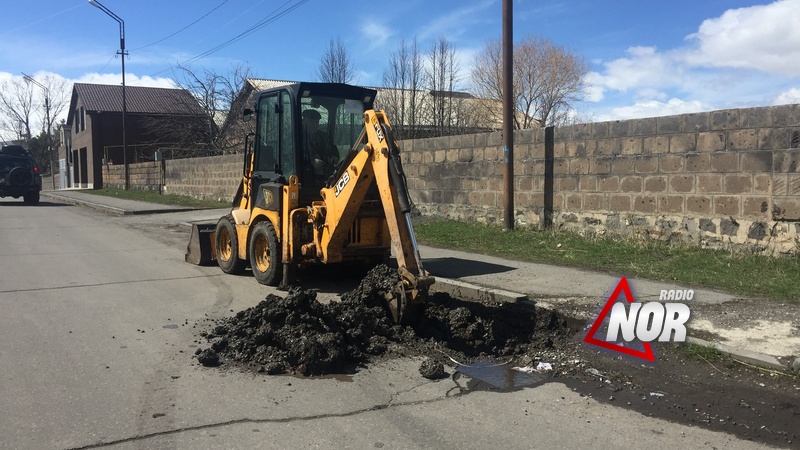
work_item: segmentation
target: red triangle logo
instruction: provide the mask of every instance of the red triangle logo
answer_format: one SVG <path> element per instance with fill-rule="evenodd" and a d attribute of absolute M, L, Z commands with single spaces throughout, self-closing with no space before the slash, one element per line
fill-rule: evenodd
<path fill-rule="evenodd" d="M 602 339 L 598 339 L 595 335 L 619 297 L 624 292 L 625 298 L 629 303 L 635 302 L 626 278 L 622 277 L 620 281 L 602 309 L 584 338 L 584 342 L 631 356 L 643 359 L 651 362 L 655 362 L 655 357 L 649 342 L 643 342 L 643 350 L 639 350 L 621 345 L 614 342 L 609 342 Z"/>

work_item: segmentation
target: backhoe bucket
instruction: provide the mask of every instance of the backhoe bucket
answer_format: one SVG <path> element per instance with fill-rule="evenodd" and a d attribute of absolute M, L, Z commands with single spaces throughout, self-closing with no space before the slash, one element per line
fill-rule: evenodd
<path fill-rule="evenodd" d="M 199 224 L 192 224 L 192 230 L 185 257 L 186 262 L 198 265 L 211 265 L 216 261 L 215 244 L 214 246 L 216 224 L 212 223 L 203 223 Z"/>
<path fill-rule="evenodd" d="M 392 291 L 386 293 L 386 298 L 393 320 L 399 324 L 410 325 L 416 322 L 420 315 L 422 304 L 426 302 L 430 286 L 435 282 L 435 278 L 427 275 L 418 277 L 414 276 L 404 269 L 400 269 L 401 276 L 405 279 L 399 282 Z"/>

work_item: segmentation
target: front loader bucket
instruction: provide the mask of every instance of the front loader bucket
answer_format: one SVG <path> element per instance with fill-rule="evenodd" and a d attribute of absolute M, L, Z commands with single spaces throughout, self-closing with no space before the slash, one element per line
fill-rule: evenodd
<path fill-rule="evenodd" d="M 192 224 L 192 230 L 185 257 L 186 262 L 198 265 L 210 265 L 216 261 L 215 244 L 214 246 L 216 224 L 212 223 L 202 223 L 198 224 Z"/>

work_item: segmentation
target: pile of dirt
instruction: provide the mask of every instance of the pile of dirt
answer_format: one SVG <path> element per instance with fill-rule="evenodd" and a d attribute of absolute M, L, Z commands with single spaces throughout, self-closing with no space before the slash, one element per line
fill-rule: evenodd
<path fill-rule="evenodd" d="M 313 375 L 349 372 L 353 367 L 380 356 L 425 356 L 440 361 L 452 358 L 464 361 L 526 355 L 542 350 L 552 349 L 569 340 L 577 331 L 556 313 L 538 309 L 528 304 L 489 304 L 464 301 L 442 294 L 433 294 L 421 308 L 419 320 L 412 327 L 394 324 L 386 305 L 386 296 L 400 280 L 396 271 L 382 264 L 370 271 L 357 288 L 342 295 L 341 301 L 324 304 L 317 301 L 315 291 L 292 289 L 285 298 L 271 295 L 254 307 L 240 312 L 233 317 L 216 321 L 209 330 L 200 334 L 210 343 L 210 348 L 197 350 L 197 359 L 202 365 L 213 366 L 225 363 L 250 367 L 269 374 L 294 373 Z M 439 370 L 431 370 L 432 377 L 442 376 Z"/>

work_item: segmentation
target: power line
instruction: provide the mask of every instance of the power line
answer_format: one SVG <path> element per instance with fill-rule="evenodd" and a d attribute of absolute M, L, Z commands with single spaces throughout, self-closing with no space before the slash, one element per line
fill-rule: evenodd
<path fill-rule="evenodd" d="M 167 36 L 149 44 L 130 50 L 135 51 L 139 50 L 155 45 L 168 39 L 178 34 L 199 22 L 221 7 L 230 0 L 225 0 L 213 9 L 212 9 L 202 16 L 184 27 Z"/>
<path fill-rule="evenodd" d="M 260 0 L 256 3 L 252 3 L 250 7 L 241 11 L 238 15 L 232 18 L 223 24 L 219 26 L 214 30 L 210 30 L 209 33 L 206 33 L 206 36 L 197 41 L 198 44 L 206 41 L 210 39 L 214 34 L 223 29 L 232 23 L 236 22 L 237 20 L 246 15 L 251 11 L 259 7 L 265 0 Z"/>
<path fill-rule="evenodd" d="M 291 5 L 292 0 L 288 0 L 254 25 L 248 28 L 236 36 L 220 44 L 213 48 L 178 64 L 184 65 L 193 63 L 227 47 L 239 41 L 288 14 L 311 0 L 301 0 Z M 156 76 L 170 69 L 164 69 L 149 76 Z"/>
<path fill-rule="evenodd" d="M 183 64 L 189 64 L 210 55 L 231 45 L 241 40 L 268 25 L 274 22 L 311 0 L 302 0 L 284 10 L 281 9 L 291 2 L 291 0 L 286 2 L 263 19 L 243 32 L 231 39 L 201 54 L 183 62 Z"/>
<path fill-rule="evenodd" d="M 99 73 L 101 73 L 116 56 L 118 54 L 114 53 L 111 57 L 105 64 L 98 72 Z"/>

